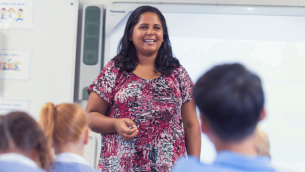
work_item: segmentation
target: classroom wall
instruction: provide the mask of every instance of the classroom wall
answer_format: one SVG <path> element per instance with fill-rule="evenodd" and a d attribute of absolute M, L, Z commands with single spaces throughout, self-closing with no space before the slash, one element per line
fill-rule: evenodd
<path fill-rule="evenodd" d="M 146 3 L 144 2 L 151 3 L 192 3 L 199 4 L 197 3 L 204 4 L 217 4 L 222 5 L 220 4 L 237 5 L 270 5 L 289 6 L 305 6 L 305 1 L 303 0 L 132 0 L 120 0 L 115 2 L 135 2 Z M 80 5 L 87 3 L 88 4 L 102 4 L 106 5 L 111 2 L 113 2 L 112 0 L 80 0 Z"/>
<path fill-rule="evenodd" d="M 132 0 L 122 0 L 118 1 L 108 0 L 79 0 L 79 17 L 78 24 L 77 45 L 77 54 L 76 71 L 75 86 L 76 84 L 74 96 L 75 98 L 75 102 L 84 108 L 86 107 L 87 101 L 81 101 L 77 100 L 78 94 L 78 87 L 77 87 L 79 72 L 78 68 L 79 64 L 80 54 L 81 30 L 82 16 L 82 12 L 83 4 L 103 4 L 105 9 L 109 3 L 114 2 L 129 2 L 150 3 L 185 3 L 192 4 L 223 5 L 250 5 L 263 6 L 267 5 L 274 6 L 300 6 L 305 7 L 305 0 Z"/>
<path fill-rule="evenodd" d="M 80 55 L 81 30 L 82 16 L 82 12 L 83 4 L 103 4 L 105 9 L 109 3 L 114 2 L 129 2 L 150 3 L 180 3 L 199 4 L 230 5 L 255 5 L 262 6 L 266 5 L 277 6 L 300 6 L 305 7 L 305 0 L 133 0 L 135 1 L 129 0 L 122 0 L 118 1 L 106 0 L 80 0 L 79 3 L 79 17 L 78 24 L 77 45 L 76 70 L 75 81 L 75 89 L 74 98 L 75 102 L 84 108 L 86 107 L 87 101 L 81 101 L 77 100 L 78 94 L 78 84 L 79 68 L 78 70 Z"/>
<path fill-rule="evenodd" d="M 264 5 L 273 6 L 298 6 L 305 7 L 305 0 L 136 0 L 132 1 L 128 0 L 121 0 L 116 2 L 129 2 L 150 3 L 182 3 L 195 4 L 218 5 L 245 5 L 266 6 Z M 105 9 L 109 3 L 114 2 L 110 0 L 79 0 L 79 12 L 77 40 L 76 64 L 75 75 L 75 81 L 74 102 L 78 104 L 85 109 L 87 102 L 88 101 L 83 101 L 77 100 L 78 96 L 78 85 L 79 67 L 80 51 L 81 39 L 82 9 L 84 4 L 103 4 Z M 95 137 L 98 141 L 97 150 L 97 155 L 101 154 L 100 153 L 99 151 L 101 146 L 100 143 L 100 134 L 94 133 L 92 131 L 91 135 Z M 89 155 L 84 155 L 87 160 L 90 155 L 88 154 Z"/>
<path fill-rule="evenodd" d="M 74 98 L 74 102 L 78 104 L 82 107 L 85 108 L 87 103 L 87 101 L 83 101 L 77 100 L 78 94 L 78 86 L 79 66 L 80 52 L 81 38 L 81 34 L 82 12 L 83 4 L 103 4 L 105 9 L 109 3 L 114 2 L 129 2 L 150 3 L 186 3 L 193 4 L 222 5 L 251 5 L 262 6 L 266 5 L 277 6 L 300 6 L 305 7 L 305 0 L 132 0 L 121 0 L 117 1 L 109 0 L 79 0 L 79 12 L 77 42 L 77 50 L 76 55 L 77 53 L 76 62 L 75 81 Z"/>

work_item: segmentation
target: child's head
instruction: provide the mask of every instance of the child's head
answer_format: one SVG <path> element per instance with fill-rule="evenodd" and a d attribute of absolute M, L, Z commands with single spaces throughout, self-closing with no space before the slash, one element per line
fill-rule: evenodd
<path fill-rule="evenodd" d="M 47 141 L 45 137 L 43 132 L 36 121 L 27 114 L 23 112 L 12 112 L 3 116 L 0 115 L 0 153 L 19 153 L 26 156 L 36 162 L 38 166 L 47 170 L 49 166 L 50 156 L 51 156 L 49 151 L 47 148 Z"/>
<path fill-rule="evenodd" d="M 249 135 L 252 134 L 259 120 L 264 118 L 265 113 L 263 113 L 264 97 L 260 78 L 247 70 L 240 64 L 226 64 L 214 67 L 203 75 L 197 82 L 194 89 L 194 95 L 195 101 L 201 112 L 201 117 L 208 125 L 218 138 L 224 141 L 238 141 L 243 139 Z"/>
<path fill-rule="evenodd" d="M 52 103 L 47 103 L 43 105 L 40 114 L 40 124 L 44 130 L 46 136 L 48 140 L 49 147 L 56 145 L 64 145 L 70 143 L 75 143 L 81 142 L 81 145 L 87 144 L 89 135 L 89 128 L 87 123 L 87 119 L 85 113 L 79 105 L 67 103 L 56 105 Z"/>
<path fill-rule="evenodd" d="M 14 13 L 15 12 L 13 8 L 11 8 L 7 11 L 10 13 Z"/>

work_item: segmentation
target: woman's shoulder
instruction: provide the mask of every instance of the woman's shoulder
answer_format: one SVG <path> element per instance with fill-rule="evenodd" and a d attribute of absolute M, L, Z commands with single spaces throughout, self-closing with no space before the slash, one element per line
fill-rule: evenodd
<path fill-rule="evenodd" d="M 102 75 L 107 74 L 107 76 L 114 76 L 118 75 L 123 72 L 122 68 L 117 64 L 116 64 L 114 60 L 112 60 L 108 62 L 104 67 L 101 72 Z"/>
<path fill-rule="evenodd" d="M 104 67 L 104 69 L 112 70 L 113 69 L 120 69 L 120 68 L 117 63 L 113 60 L 110 60 Z"/>
<path fill-rule="evenodd" d="M 172 73 L 172 74 L 176 75 L 180 75 L 188 72 L 186 70 L 181 64 L 179 67 L 175 67 Z"/>

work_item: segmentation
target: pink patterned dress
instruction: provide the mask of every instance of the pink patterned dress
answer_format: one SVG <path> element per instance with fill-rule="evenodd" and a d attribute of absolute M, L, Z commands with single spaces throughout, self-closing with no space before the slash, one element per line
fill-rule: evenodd
<path fill-rule="evenodd" d="M 113 118 L 129 118 L 134 121 L 139 131 L 133 140 L 129 141 L 122 139 L 118 133 L 108 134 L 102 134 L 101 149 L 101 153 L 98 167 L 101 171 L 110 172 L 148 171 L 155 172 L 170 171 L 176 160 L 180 157 L 185 155 L 185 136 L 182 124 L 181 108 L 183 103 L 190 101 L 192 98 L 193 83 L 186 71 L 182 66 L 174 70 L 170 76 L 165 76 L 163 73 L 160 77 L 150 80 L 144 79 L 137 76 L 131 72 L 127 72 L 122 70 L 114 64 L 114 61 L 110 61 L 88 89 L 89 95 L 92 90 L 100 95 L 103 99 L 109 103 L 109 109 L 106 115 Z"/>

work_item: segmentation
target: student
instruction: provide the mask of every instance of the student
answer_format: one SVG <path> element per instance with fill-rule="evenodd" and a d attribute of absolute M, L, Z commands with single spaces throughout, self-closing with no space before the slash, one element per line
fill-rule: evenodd
<path fill-rule="evenodd" d="M 202 76 L 198 81 L 194 89 L 194 95 L 195 101 L 201 113 L 201 129 L 214 144 L 217 152 L 217 156 L 214 162 L 210 165 L 200 163 L 199 159 L 191 156 L 179 160 L 174 167 L 174 172 L 194 172 L 198 171 L 213 172 L 275 172 L 274 168 L 270 167 L 270 158 L 267 156 L 262 156 L 258 155 L 255 146 L 255 136 L 254 131 L 258 122 L 266 117 L 264 106 L 264 95 L 259 77 L 245 69 L 241 64 L 227 64 L 214 67 Z"/>
<path fill-rule="evenodd" d="M 12 112 L 8 114 L 3 116 L 0 115 L 0 172 L 43 172 L 50 167 L 48 167 L 50 158 L 50 154 L 47 148 L 47 142 L 43 132 L 40 128 L 36 121 L 27 114 L 23 112 Z"/>
<path fill-rule="evenodd" d="M 46 136 L 48 140 L 48 146 L 49 148 L 53 147 L 56 157 L 50 171 L 61 172 L 66 172 L 70 171 L 77 172 L 92 172 L 94 171 L 82 156 L 84 151 L 84 146 L 88 143 L 89 139 L 89 133 L 90 131 L 87 122 L 86 116 L 82 108 L 75 104 L 70 104 L 66 103 L 57 105 L 56 106 L 52 103 L 46 103 L 42 108 L 40 114 L 40 124 L 44 130 Z"/>

